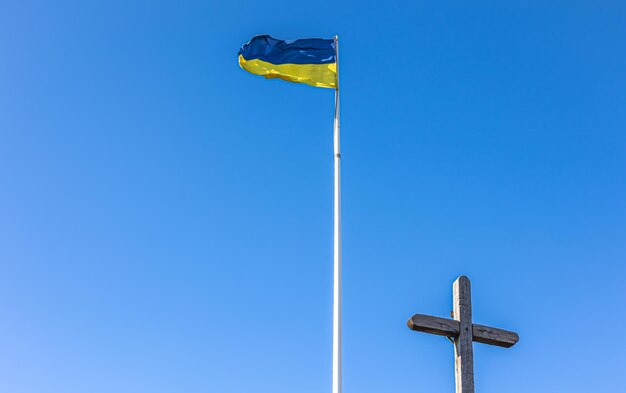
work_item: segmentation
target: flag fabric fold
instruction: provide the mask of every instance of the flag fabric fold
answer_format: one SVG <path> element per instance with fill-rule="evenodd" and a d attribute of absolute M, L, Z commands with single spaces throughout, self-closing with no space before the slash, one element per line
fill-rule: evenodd
<path fill-rule="evenodd" d="M 245 70 L 253 74 L 260 75 L 268 79 L 277 78 L 292 82 L 302 83 L 317 87 L 332 88 L 337 88 L 337 66 L 336 47 L 334 39 L 302 39 L 291 41 L 278 40 L 266 35 L 257 35 L 242 46 L 238 54 L 239 65 Z"/>

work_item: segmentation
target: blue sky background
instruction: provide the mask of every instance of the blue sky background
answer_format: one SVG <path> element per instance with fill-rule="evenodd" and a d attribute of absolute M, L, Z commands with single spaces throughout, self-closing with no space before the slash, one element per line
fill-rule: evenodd
<path fill-rule="evenodd" d="M 332 233 L 332 91 L 257 77 L 240 70 L 235 60 L 239 46 L 257 33 L 285 39 L 341 36 L 344 253 L 344 392 L 453 392 L 453 346 L 444 338 L 411 332 L 404 324 L 413 313 L 447 316 L 451 307 L 451 283 L 461 273 L 472 278 L 475 322 L 518 331 L 522 341 L 510 350 L 475 344 L 476 383 L 478 392 L 626 392 L 623 328 L 626 323 L 626 132 L 626 6 L 616 1 L 405 2 L 108 1 L 2 1 L 0 5 L 0 390 L 4 392 L 221 392 L 330 392 L 331 379 Z"/>

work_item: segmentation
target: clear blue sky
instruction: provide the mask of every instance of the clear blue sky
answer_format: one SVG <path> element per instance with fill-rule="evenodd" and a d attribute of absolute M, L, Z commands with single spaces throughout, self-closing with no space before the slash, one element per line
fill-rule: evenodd
<path fill-rule="evenodd" d="M 444 338 L 411 332 L 404 324 L 413 313 L 447 316 L 451 307 L 451 283 L 461 273 L 472 278 L 475 322 L 518 331 L 522 341 L 510 350 L 475 344 L 477 392 L 626 392 L 623 331 L 626 324 L 626 7 L 616 1 L 555 1 L 467 2 L 315 1 L 263 2 L 241 1 L 2 1 L 0 8 L 0 391 L 14 393 L 241 392 L 312 393 L 331 391 L 332 228 L 332 91 L 257 77 L 240 70 L 236 60 L 238 47 L 257 33 L 284 39 L 341 36 L 344 258 L 344 393 L 453 392 L 453 347 Z"/>

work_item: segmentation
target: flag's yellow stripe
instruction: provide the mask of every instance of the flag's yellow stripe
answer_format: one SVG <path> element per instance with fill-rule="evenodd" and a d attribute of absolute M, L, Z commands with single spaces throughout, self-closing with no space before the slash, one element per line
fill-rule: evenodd
<path fill-rule="evenodd" d="M 307 84 L 312 86 L 330 88 L 337 88 L 337 70 L 336 63 L 318 64 L 281 64 L 277 65 L 256 59 L 246 60 L 239 54 L 239 65 L 245 70 L 251 73 L 264 76 L 267 78 L 279 78 L 288 81 Z"/>

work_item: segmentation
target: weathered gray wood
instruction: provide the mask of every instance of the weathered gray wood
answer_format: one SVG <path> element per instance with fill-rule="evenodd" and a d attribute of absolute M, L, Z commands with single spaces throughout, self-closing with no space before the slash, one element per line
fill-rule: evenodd
<path fill-rule="evenodd" d="M 455 355 L 455 369 L 456 393 L 474 393 L 473 362 L 473 334 L 470 281 L 466 276 L 461 276 L 453 283 L 453 307 L 454 319 L 460 322 L 459 331 L 459 335 L 454 339 Z"/>
<path fill-rule="evenodd" d="M 519 342 L 519 337 L 517 333 L 491 327 L 475 324 L 473 326 L 473 341 L 498 346 L 508 348 Z"/>
<path fill-rule="evenodd" d="M 458 321 L 449 319 L 430 316 L 420 314 L 416 314 L 407 321 L 407 326 L 412 330 L 449 337 L 456 337 L 459 333 L 460 325 Z"/>
<path fill-rule="evenodd" d="M 407 325 L 411 330 L 448 337 L 458 337 L 460 330 L 460 321 L 420 314 L 416 314 L 407 321 Z M 473 323 L 472 332 L 473 341 L 486 344 L 508 348 L 516 344 L 519 340 L 517 333 L 501 329 L 494 328 Z"/>
<path fill-rule="evenodd" d="M 407 321 L 407 325 L 412 330 L 454 338 L 455 354 L 455 367 L 456 393 L 474 393 L 473 360 L 473 341 L 508 348 L 518 342 L 519 336 L 513 332 L 472 323 L 471 288 L 469 278 L 461 276 L 453 283 L 453 310 L 451 315 L 453 320 L 419 314 L 416 314 Z"/>

